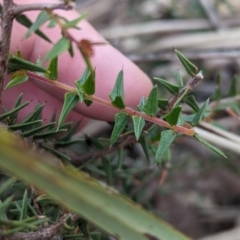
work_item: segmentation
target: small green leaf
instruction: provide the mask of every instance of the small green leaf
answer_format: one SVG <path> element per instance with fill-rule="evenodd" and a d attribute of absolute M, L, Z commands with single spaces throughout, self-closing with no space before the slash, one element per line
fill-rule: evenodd
<path fill-rule="evenodd" d="M 194 136 L 197 140 L 205 145 L 215 152 L 221 156 L 225 158 L 227 158 L 225 154 L 220 150 L 208 142 L 202 138 L 197 134 L 194 135 Z"/>
<path fill-rule="evenodd" d="M 139 104 L 138 103 L 138 108 L 140 112 L 144 112 L 144 110 L 143 109 L 146 103 L 146 98 L 144 97 L 142 97 Z"/>
<path fill-rule="evenodd" d="M 197 113 L 189 115 L 183 117 L 184 121 L 189 123 L 192 124 L 193 119 L 196 117 Z M 209 116 L 211 114 L 209 112 L 205 112 L 203 116 L 203 119 Z"/>
<path fill-rule="evenodd" d="M 168 100 L 166 99 L 158 98 L 158 107 L 162 109 L 166 107 L 168 104 Z"/>
<path fill-rule="evenodd" d="M 21 59 L 23 59 L 21 52 L 18 50 L 16 56 Z"/>
<path fill-rule="evenodd" d="M 22 130 L 23 131 L 24 129 L 30 127 L 28 126 L 36 125 L 36 123 L 42 123 L 42 120 L 35 120 L 35 121 L 24 123 L 16 124 L 9 126 L 9 130 L 10 129 L 14 131 L 18 130 Z"/>
<path fill-rule="evenodd" d="M 25 15 L 22 14 L 17 16 L 16 17 L 15 19 L 21 24 L 29 29 L 33 24 L 29 18 Z M 36 34 L 48 42 L 51 43 L 51 41 L 43 32 L 38 29 L 38 30 L 35 31 L 35 35 Z"/>
<path fill-rule="evenodd" d="M 49 20 L 50 20 L 51 16 L 44 10 L 42 10 L 39 14 L 36 20 L 31 26 L 28 30 L 26 34 L 25 35 L 26 39 L 27 38 L 34 32 L 40 28 L 43 24 Z"/>
<path fill-rule="evenodd" d="M 85 139 L 73 139 L 75 140 L 62 141 L 58 141 L 55 143 L 55 147 L 65 147 L 78 143 L 82 143 L 86 141 Z"/>
<path fill-rule="evenodd" d="M 87 107 L 89 107 L 92 103 L 92 101 L 87 99 L 85 99 L 84 102 Z"/>
<path fill-rule="evenodd" d="M 40 132 L 44 129 L 49 127 L 50 126 L 54 126 L 55 124 L 55 122 L 51 122 L 53 123 L 49 123 L 45 125 L 34 128 L 28 131 L 22 133 L 23 138 L 24 137 L 28 137 Z"/>
<path fill-rule="evenodd" d="M 138 116 L 132 116 L 133 123 L 134 127 L 134 131 L 137 141 L 140 138 L 143 128 L 145 124 L 145 120 L 142 117 Z"/>
<path fill-rule="evenodd" d="M 77 104 L 79 101 L 79 96 L 75 93 L 71 92 L 67 92 L 69 93 L 66 93 L 64 99 L 64 103 L 60 114 L 58 124 L 58 128 L 60 127 L 68 114 Z"/>
<path fill-rule="evenodd" d="M 115 122 L 113 130 L 111 136 L 110 143 L 111 147 L 117 140 L 127 125 L 130 117 L 125 113 L 124 112 L 120 112 L 115 115 Z"/>
<path fill-rule="evenodd" d="M 81 21 L 85 19 L 88 15 L 88 13 L 84 13 L 82 14 L 81 15 L 81 16 L 71 21 L 66 22 L 64 26 L 66 29 L 69 28 L 77 27 L 75 26 Z"/>
<path fill-rule="evenodd" d="M 70 45 L 70 40 L 65 37 L 64 37 L 60 39 L 47 54 L 45 57 L 45 60 L 50 60 L 56 57 L 60 54 L 69 49 Z"/>
<path fill-rule="evenodd" d="M 15 112 L 15 113 L 9 116 L 8 121 L 9 119 L 9 124 L 7 125 L 11 125 L 15 123 L 18 115 L 18 112 Z M 20 93 L 16 101 L 13 109 L 19 106 L 20 105 L 22 101 L 23 93 Z"/>
<path fill-rule="evenodd" d="M 56 57 L 52 59 L 47 69 L 47 72 L 45 74 L 46 77 L 52 80 L 56 80 L 58 77 L 58 57 Z"/>
<path fill-rule="evenodd" d="M 161 78 L 159 78 L 155 77 L 154 79 L 158 81 L 166 90 L 172 94 L 177 94 L 179 92 L 179 88 L 178 86 L 167 81 Z"/>
<path fill-rule="evenodd" d="M 170 146 L 177 136 L 177 134 L 171 130 L 165 130 L 167 131 L 162 131 L 161 134 L 160 142 L 155 155 L 155 162 L 156 164 L 160 164 L 161 163 L 161 159 L 164 154 L 166 151 Z"/>
<path fill-rule="evenodd" d="M 220 100 L 222 96 L 220 95 L 222 95 L 221 92 L 221 85 L 220 87 L 221 83 L 221 77 L 219 73 L 218 73 L 216 77 L 215 89 L 214 93 L 213 93 L 211 98 L 218 101 Z"/>
<path fill-rule="evenodd" d="M 109 159 L 108 159 L 104 157 L 103 159 L 102 157 L 102 162 L 103 168 L 106 174 L 107 178 L 107 183 L 110 185 L 112 185 L 112 174 L 113 176 L 112 171 L 112 167 L 110 163 Z"/>
<path fill-rule="evenodd" d="M 6 181 L 2 182 L 0 186 L 0 195 L 1 195 L 12 185 L 16 182 L 16 178 L 15 177 L 11 177 L 13 178 L 10 178 Z"/>
<path fill-rule="evenodd" d="M 22 122 L 23 123 L 31 122 L 37 120 L 41 119 L 41 114 L 43 109 L 45 105 L 45 103 L 43 104 L 37 105 L 34 110 L 34 111 L 29 114 Z"/>
<path fill-rule="evenodd" d="M 190 61 L 179 51 L 175 49 L 176 50 L 174 50 L 179 59 L 183 65 L 185 69 L 190 76 L 195 76 L 197 74 L 198 70 L 198 68 Z"/>
<path fill-rule="evenodd" d="M 140 141 L 139 141 L 142 147 L 148 162 L 150 165 L 150 159 L 149 146 L 147 142 L 147 140 L 145 136 L 141 136 L 140 139 Z"/>
<path fill-rule="evenodd" d="M 26 101 L 28 102 L 25 102 L 17 107 L 13 109 L 12 110 L 0 115 L 0 121 L 1 121 L 6 118 L 12 115 L 13 114 L 14 114 L 20 110 L 21 109 L 28 105 L 30 102 L 31 101 Z"/>
<path fill-rule="evenodd" d="M 15 71 L 22 70 L 26 70 L 40 72 L 45 72 L 46 70 L 42 67 L 36 65 L 29 61 L 21 59 L 22 58 L 14 57 L 15 56 L 9 58 L 9 60 L 8 73 L 17 72 Z"/>
<path fill-rule="evenodd" d="M 181 75 L 180 72 L 177 72 L 177 73 L 176 77 L 179 88 L 182 88 L 184 85 L 184 83 Z"/>
<path fill-rule="evenodd" d="M 152 89 L 146 101 L 146 103 L 143 108 L 143 111 L 148 115 L 153 116 L 157 114 L 158 108 L 158 89 L 156 84 Z"/>
<path fill-rule="evenodd" d="M 116 169 L 120 170 L 121 168 L 122 170 L 123 161 L 124 157 L 124 153 L 123 148 L 120 148 L 118 152 L 118 160 Z"/>
<path fill-rule="evenodd" d="M 55 27 L 57 23 L 56 23 L 55 19 L 50 19 L 49 24 L 46 26 L 49 28 L 54 28 Z"/>
<path fill-rule="evenodd" d="M 191 123 L 193 127 L 194 126 L 195 126 L 199 124 L 202 120 L 204 117 L 204 115 L 206 112 L 207 107 L 209 103 L 209 99 L 208 98 L 200 109 L 196 114 L 196 115 Z"/>
<path fill-rule="evenodd" d="M 230 86 L 230 88 L 228 92 L 228 96 L 231 97 L 233 97 L 237 95 L 237 81 L 240 80 L 236 77 L 238 76 L 234 76 Z"/>
<path fill-rule="evenodd" d="M 57 133 L 65 132 L 68 130 L 66 129 L 60 129 L 56 130 L 52 130 L 46 131 L 42 133 L 37 133 L 33 135 L 33 139 L 46 139 L 51 137 L 56 136 Z"/>
<path fill-rule="evenodd" d="M 198 112 L 199 111 L 199 107 L 197 102 L 194 96 L 193 95 L 189 95 L 185 97 L 184 100 L 186 104 L 192 108 L 194 112 Z"/>
<path fill-rule="evenodd" d="M 41 148 L 42 146 L 45 150 L 49 150 L 48 151 L 53 153 L 55 155 L 61 159 L 65 162 L 71 162 L 71 158 L 68 156 L 62 153 L 61 152 L 54 149 L 47 145 L 48 144 L 41 143 Z"/>
<path fill-rule="evenodd" d="M 176 107 L 175 107 L 166 115 L 164 117 L 168 123 L 172 126 L 176 125 L 178 122 L 179 118 L 182 108 L 183 107 L 178 106 Z"/>
<path fill-rule="evenodd" d="M 82 89 L 76 88 L 76 90 L 79 96 L 79 102 L 83 102 L 87 99 L 86 98 L 85 94 Z"/>
<path fill-rule="evenodd" d="M 83 235 L 85 240 L 91 239 L 90 234 L 89 228 L 88 226 L 88 222 L 84 219 L 81 218 L 76 221 L 77 225 L 78 223 L 79 228 Z"/>
<path fill-rule="evenodd" d="M 95 92 L 95 70 L 92 71 L 88 69 L 86 69 L 83 74 L 81 78 L 75 82 L 76 85 L 79 90 L 84 92 L 85 93 L 89 95 L 93 95 Z"/>
<path fill-rule="evenodd" d="M 68 51 L 71 57 L 75 56 L 74 55 L 73 45 L 71 41 L 70 44 Z"/>
<path fill-rule="evenodd" d="M 28 80 L 28 76 L 27 75 L 25 72 L 20 72 L 13 74 L 11 77 L 11 79 L 6 86 L 5 89 L 8 89 L 14 86 L 18 85 L 27 81 Z"/>
<path fill-rule="evenodd" d="M 66 134 L 59 139 L 57 140 L 60 141 L 67 141 L 71 140 L 72 136 L 76 133 L 78 128 L 79 128 L 81 121 L 78 121 L 77 123 L 72 126 L 73 125 L 71 125 L 69 130 L 68 130 Z"/>
<path fill-rule="evenodd" d="M 113 89 L 109 96 L 111 100 L 111 103 L 115 106 L 121 109 L 124 108 L 125 108 L 124 99 L 124 95 L 123 78 L 123 70 L 121 70 L 118 75 Z"/>

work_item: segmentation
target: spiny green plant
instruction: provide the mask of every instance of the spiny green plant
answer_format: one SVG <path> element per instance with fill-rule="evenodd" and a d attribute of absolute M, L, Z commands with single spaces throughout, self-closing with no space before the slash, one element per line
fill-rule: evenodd
<path fill-rule="evenodd" d="M 184 85 L 180 75 L 178 75 L 176 85 L 160 78 L 155 78 L 156 84 L 152 89 L 147 99 L 143 97 L 136 108 L 127 107 L 124 100 L 124 70 L 120 70 L 113 89 L 109 94 L 109 100 L 102 99 L 95 95 L 95 70 L 91 63 L 94 43 L 86 39 L 79 41 L 68 30 L 72 28 L 78 29 L 77 24 L 85 17 L 82 16 L 70 21 L 54 13 L 56 6 L 51 8 L 45 7 L 39 7 L 41 11 L 34 23 L 16 7 L 17 12 L 14 16 L 19 23 L 27 27 L 26 38 L 34 33 L 48 42 L 51 41 L 39 28 L 47 22 L 49 27 L 58 26 L 61 30 L 62 36 L 43 59 L 38 59 L 36 64 L 24 59 L 19 50 L 16 55 L 5 53 L 6 68 L 1 69 L 1 79 L 5 80 L 6 72 L 11 76 L 6 88 L 14 87 L 24 82 L 34 80 L 44 82 L 66 91 L 62 110 L 58 119 L 54 115 L 49 123 L 44 125 L 41 114 L 45 104 L 38 104 L 32 113 L 27 116 L 21 123 L 17 122 L 18 112 L 29 104 L 29 101 L 22 103 L 22 94 L 16 99 L 16 103 L 11 110 L 4 109 L 5 113 L 0 115 L 0 120 L 5 123 L 4 128 L 15 132 L 15 136 L 22 136 L 23 142 L 6 134 L 6 139 L 0 136 L 0 166 L 6 171 L 21 179 L 35 187 L 31 187 L 23 182 L 8 177 L 3 173 L 4 183 L 0 189 L 1 200 L 0 205 L 1 212 L 0 219 L 0 236 L 13 236 L 17 239 L 27 238 L 38 239 L 49 239 L 41 235 L 49 231 L 52 237 L 57 233 L 67 239 L 103 239 L 107 237 L 96 231 L 96 227 L 117 238 L 126 239 L 159 239 L 168 240 L 188 238 L 176 231 L 160 220 L 143 210 L 131 201 L 126 199 L 112 189 L 105 186 L 80 171 L 83 169 L 97 177 L 105 176 L 109 185 L 114 185 L 114 179 L 123 179 L 124 183 L 128 182 L 132 175 L 140 169 L 134 167 L 130 168 L 124 161 L 124 148 L 136 142 L 140 142 L 150 164 L 153 164 L 152 159 L 153 153 L 156 165 L 164 166 L 167 160 L 170 147 L 176 138 L 182 135 L 193 137 L 219 154 L 225 157 L 223 153 L 198 135 L 193 128 L 209 115 L 208 107 L 209 99 L 200 107 L 193 96 L 189 94 L 199 81 L 203 80 L 202 72 L 179 51 L 174 50 L 190 77 L 189 82 Z M 71 139 L 78 128 L 79 123 L 74 124 L 63 122 L 71 110 L 80 103 L 90 106 L 93 102 L 120 110 L 115 116 L 114 125 L 109 139 L 95 138 L 88 136 L 84 138 Z M 76 79 L 74 87 L 58 82 L 58 56 L 67 50 L 72 57 L 74 43 L 83 57 L 87 66 L 82 76 Z M 33 153 L 23 153 L 24 145 L 43 148 L 58 157 L 64 164 L 59 166 L 59 162 L 46 155 L 42 156 L 49 162 L 41 161 L 41 157 Z M 170 99 L 158 97 L 158 84 L 173 95 Z M 181 105 L 184 101 L 194 112 L 190 115 L 184 115 Z M 65 1 L 61 7 L 67 9 L 70 5 L 71 1 Z M 44 68 L 41 60 L 50 60 L 48 67 Z M 100 164 L 92 164 L 97 158 L 102 160 Z M 76 144 L 81 147 L 80 152 L 75 149 Z M 82 232 L 76 235 L 77 228 Z M 235 94 L 234 90 L 230 90 L 231 94 Z M 39 228 L 44 226 L 44 232 Z M 42 191 L 37 191 L 36 186 Z M 94 217 L 99 214 L 99 218 Z"/>

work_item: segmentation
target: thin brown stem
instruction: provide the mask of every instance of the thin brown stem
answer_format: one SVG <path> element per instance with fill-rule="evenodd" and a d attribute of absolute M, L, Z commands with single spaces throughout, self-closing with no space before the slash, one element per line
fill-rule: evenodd
<path fill-rule="evenodd" d="M 73 4 L 65 3 L 58 4 L 44 3 L 37 3 L 35 4 L 30 4 L 16 5 L 12 6 L 12 8 L 11 9 L 14 15 L 15 16 L 16 16 L 24 12 L 28 11 L 41 10 L 45 9 L 54 10 L 56 9 L 69 10 L 73 9 Z"/>
<path fill-rule="evenodd" d="M 144 113 L 138 111 L 128 107 L 123 108 L 125 109 L 120 109 L 117 107 L 111 104 L 111 102 L 101 98 L 94 95 L 87 95 L 86 93 L 86 99 L 90 100 L 105 106 L 117 109 L 128 114 L 132 116 L 139 116 L 143 118 L 147 121 L 159 125 L 163 127 L 169 128 L 178 133 L 184 134 L 187 135 L 192 136 L 196 133 L 192 127 L 191 129 L 180 126 L 171 126 L 170 124 L 163 120 L 159 118 L 153 116 L 149 116 Z M 56 81 L 52 81 L 44 77 L 31 72 L 27 72 L 28 76 L 34 79 L 42 81 L 49 84 L 65 90 L 69 92 L 76 92 L 75 88 L 60 82 Z"/>
<path fill-rule="evenodd" d="M 81 156 L 78 155 L 77 157 L 71 159 L 71 163 L 75 166 L 81 166 L 83 163 L 92 158 L 96 159 L 100 158 L 117 151 L 120 149 L 135 143 L 136 141 L 136 140 L 135 136 L 131 135 L 128 135 L 119 145 L 111 147 L 111 148 L 104 149 L 97 152 L 93 152 L 91 153 L 85 154 Z"/>
<path fill-rule="evenodd" d="M 9 52 L 10 48 L 10 43 L 12 28 L 14 16 L 12 11 L 9 10 L 14 6 L 14 5 L 12 0 L 5 0 L 3 1 L 2 14 L 2 36 L 0 42 L 0 103 L 1 101 L 1 96 L 4 84 L 5 79 L 7 75 L 8 61 Z"/>

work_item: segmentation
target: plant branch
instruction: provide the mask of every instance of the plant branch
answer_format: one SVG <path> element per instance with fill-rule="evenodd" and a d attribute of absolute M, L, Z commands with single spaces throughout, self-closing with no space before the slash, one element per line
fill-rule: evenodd
<path fill-rule="evenodd" d="M 74 5 L 68 2 L 66 3 L 55 4 L 47 3 L 42 3 L 30 4 L 16 5 L 12 6 L 12 8 L 11 9 L 14 15 L 15 16 L 16 16 L 24 12 L 28 11 L 41 10 L 45 9 L 54 10 L 56 9 L 69 10 L 73 9 Z"/>
<path fill-rule="evenodd" d="M 1 96 L 4 84 L 5 79 L 7 75 L 8 61 L 9 52 L 10 48 L 10 43 L 12 28 L 14 16 L 13 12 L 10 9 L 14 6 L 13 1 L 14 0 L 5 0 L 3 1 L 2 14 L 2 35 L 0 41 L 0 103 L 1 101 Z"/>
<path fill-rule="evenodd" d="M 200 73 L 196 74 L 193 78 L 192 77 L 189 81 L 179 92 L 178 94 L 173 96 L 169 101 L 169 102 L 168 106 L 163 109 L 162 109 L 157 113 L 157 117 L 159 117 L 168 113 L 173 109 L 173 107 L 177 105 L 182 99 L 185 96 L 191 91 L 192 91 L 197 84 L 202 80 L 203 80 L 203 76 L 200 71 Z"/>
<path fill-rule="evenodd" d="M 111 148 L 101 150 L 97 152 L 87 153 L 89 154 L 84 154 L 81 156 L 78 155 L 77 157 L 71 159 L 71 163 L 75 166 L 81 166 L 83 163 L 92 158 L 97 159 L 106 156 L 106 155 L 114 152 L 129 145 L 134 144 L 136 141 L 136 139 L 134 135 L 129 135 L 124 138 L 124 139 L 120 144 L 116 146 L 112 146 Z"/>
<path fill-rule="evenodd" d="M 132 116 L 139 116 L 143 118 L 147 121 L 159 125 L 163 127 L 169 128 L 178 133 L 184 134 L 187 135 L 192 136 L 196 133 L 195 132 L 193 128 L 187 128 L 180 126 L 171 126 L 170 124 L 163 120 L 159 118 L 153 116 L 149 116 L 144 113 L 140 112 L 129 107 L 125 107 L 124 109 L 120 109 L 117 107 L 113 105 L 108 101 L 94 95 L 87 95 L 86 93 L 86 99 L 87 99 L 105 106 L 117 109 L 128 114 Z M 77 93 L 75 88 L 60 82 L 56 81 L 52 81 L 42 76 L 40 76 L 32 72 L 27 72 L 27 74 L 30 78 L 42 81 L 49 84 L 65 90 L 69 92 L 73 92 Z"/>

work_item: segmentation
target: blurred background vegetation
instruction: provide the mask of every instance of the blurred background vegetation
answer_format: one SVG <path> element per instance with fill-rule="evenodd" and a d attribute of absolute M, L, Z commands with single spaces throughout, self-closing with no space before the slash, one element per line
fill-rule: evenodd
<path fill-rule="evenodd" d="M 152 78 L 156 76 L 173 81 L 178 70 L 187 82 L 188 77 L 171 48 L 178 48 L 203 71 L 205 79 L 194 91 L 197 100 L 202 101 L 209 97 L 213 98 L 227 98 L 234 75 L 239 81 L 240 65 L 240 5 L 238 0 L 198 0 L 194 1 L 188 0 L 123 0 L 119 1 L 105 0 L 77 0 L 77 8 L 80 13 L 89 12 L 88 21 L 113 45 L 131 59 Z M 166 167 L 166 180 L 161 187 L 162 172 L 156 167 L 152 166 L 147 170 L 140 160 L 145 157 L 137 144 L 130 149 L 130 160 L 136 170 L 128 186 L 121 190 L 135 200 L 161 216 L 186 234 L 195 238 L 199 238 L 209 235 L 214 235 L 220 232 L 229 231 L 227 235 L 218 235 L 203 239 L 237 239 L 240 234 L 240 172 L 239 155 L 230 150 L 224 150 L 229 159 L 221 158 L 190 138 L 182 137 L 172 147 L 171 160 Z M 239 94 L 234 101 L 220 106 L 222 110 L 215 112 L 208 121 L 238 135 L 240 131 L 239 106 Z M 144 172 L 137 170 L 142 167 Z M 220 84 L 218 74 L 221 79 Z"/>

